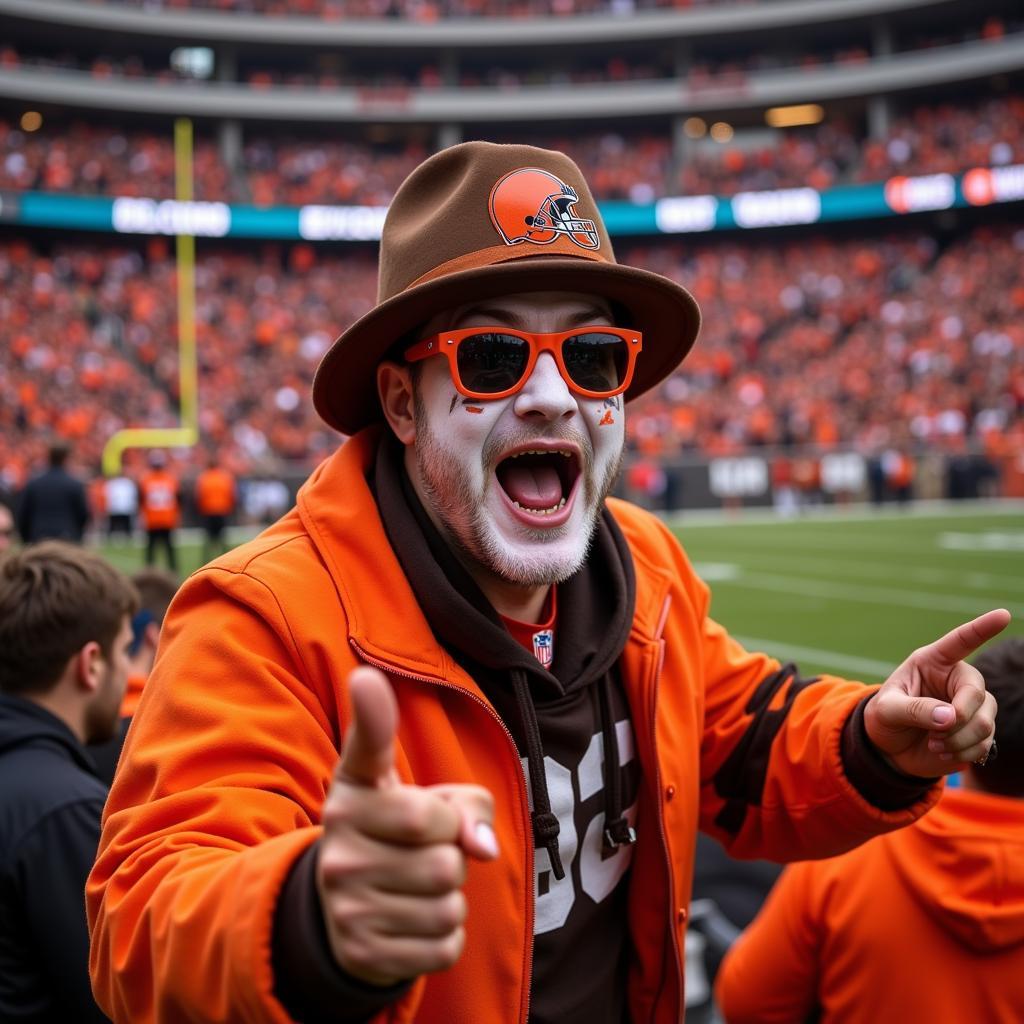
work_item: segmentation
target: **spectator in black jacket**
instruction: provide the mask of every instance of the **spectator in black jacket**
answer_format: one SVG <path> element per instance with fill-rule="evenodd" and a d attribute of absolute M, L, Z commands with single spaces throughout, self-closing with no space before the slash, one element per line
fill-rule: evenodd
<path fill-rule="evenodd" d="M 22 493 L 17 514 L 18 531 L 26 544 L 48 539 L 59 539 L 80 544 L 89 518 L 88 507 L 84 485 L 64 468 L 71 451 L 66 444 L 59 442 L 49 447 L 49 468 L 29 481 Z"/>
<path fill-rule="evenodd" d="M 139 601 L 132 583 L 99 557 L 67 543 L 49 541 L 0 557 L 0 1020 L 54 1024 L 105 1021 L 92 997 L 88 975 L 88 939 L 84 901 L 85 881 L 96 855 L 106 788 L 98 779 L 83 744 L 113 736 L 128 675 L 131 620 Z"/>

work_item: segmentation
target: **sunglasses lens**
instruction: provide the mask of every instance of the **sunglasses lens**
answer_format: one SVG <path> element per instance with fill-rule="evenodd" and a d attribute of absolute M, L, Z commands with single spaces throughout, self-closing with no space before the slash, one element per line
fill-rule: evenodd
<path fill-rule="evenodd" d="M 615 335 L 594 331 L 575 334 L 563 343 L 562 355 L 567 372 L 578 387 L 597 393 L 612 392 L 620 387 L 626 376 L 629 358 L 627 342 Z"/>
<path fill-rule="evenodd" d="M 497 394 L 512 388 L 521 380 L 529 360 L 529 343 L 523 339 L 512 335 L 497 333 L 481 333 L 464 338 L 458 347 L 457 354 L 458 371 L 463 387 L 480 395 Z"/>

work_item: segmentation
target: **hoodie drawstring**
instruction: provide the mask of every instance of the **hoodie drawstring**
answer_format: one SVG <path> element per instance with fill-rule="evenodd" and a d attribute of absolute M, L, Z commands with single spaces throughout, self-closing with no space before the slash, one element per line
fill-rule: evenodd
<path fill-rule="evenodd" d="M 605 851 L 610 852 L 623 845 L 630 845 L 636 842 L 636 832 L 623 816 L 621 784 L 621 767 L 616 728 L 611 709 L 612 672 L 604 673 L 598 685 L 598 696 L 604 745 L 605 807 L 606 825 L 603 838 Z"/>
<path fill-rule="evenodd" d="M 544 848 L 548 853 L 552 871 L 557 881 L 566 877 L 558 846 L 560 827 L 557 817 L 551 810 L 544 765 L 544 756 L 538 721 L 525 671 L 513 668 L 511 675 L 526 741 L 528 771 L 533 807 L 531 818 L 535 846 Z M 615 725 L 611 709 L 612 675 L 610 671 L 603 675 L 597 687 L 604 749 L 605 812 L 606 824 L 603 837 L 605 851 L 611 852 L 621 846 L 634 844 L 637 838 L 635 830 L 624 817 L 622 805 L 621 766 Z"/>
<path fill-rule="evenodd" d="M 511 673 L 526 740 L 528 769 L 533 800 L 533 811 L 531 817 L 535 845 L 547 850 L 553 873 L 557 880 L 562 880 L 565 875 L 558 848 L 559 824 L 557 817 L 552 813 L 544 768 L 544 757 L 538 722 L 526 675 L 521 669 L 513 669 Z"/>

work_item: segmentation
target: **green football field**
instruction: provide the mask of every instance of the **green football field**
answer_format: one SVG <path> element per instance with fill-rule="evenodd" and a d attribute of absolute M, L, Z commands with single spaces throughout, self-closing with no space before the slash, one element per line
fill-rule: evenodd
<path fill-rule="evenodd" d="M 671 523 L 699 573 L 712 586 L 712 615 L 746 645 L 798 663 L 802 671 L 827 671 L 867 681 L 879 680 L 914 649 L 992 607 L 1006 607 L 1015 617 L 1003 635 L 1024 635 L 1024 505 L 1007 503 L 878 513 L 868 509 L 788 520 L 764 516 L 727 521 L 696 516 L 675 518 Z"/>
<path fill-rule="evenodd" d="M 960 623 L 992 607 L 1007 607 L 1015 617 L 1005 634 L 1024 635 L 1024 503 L 960 506 L 916 507 L 904 512 L 850 511 L 779 520 L 769 513 L 747 513 L 733 518 L 694 513 L 669 520 L 699 572 L 713 589 L 712 615 L 746 645 L 798 663 L 804 674 L 826 671 L 868 681 L 881 679 L 914 648 L 934 639 Z M 103 546 L 110 559 L 129 572 L 141 566 L 142 558 L 138 544 Z M 200 565 L 200 548 L 195 533 L 185 531 L 179 545 L 180 569 L 186 573 Z"/>

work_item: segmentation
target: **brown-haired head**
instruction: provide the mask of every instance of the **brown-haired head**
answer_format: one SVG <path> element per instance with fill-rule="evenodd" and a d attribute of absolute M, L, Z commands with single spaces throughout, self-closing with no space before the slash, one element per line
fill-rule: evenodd
<path fill-rule="evenodd" d="M 139 605 L 138 593 L 127 578 L 98 555 L 63 541 L 46 541 L 0 557 L 0 692 L 25 695 L 47 693 L 59 680 L 70 659 L 89 642 L 97 642 L 106 659 L 110 659 L 115 640 L 126 617 L 133 616 Z"/>
<path fill-rule="evenodd" d="M 971 769 L 971 781 L 976 787 L 998 795 L 1024 797 L 1024 636 L 1015 636 L 991 643 L 972 662 L 984 677 L 987 689 L 995 696 L 998 706 L 995 734 L 998 755 L 981 767 Z"/>

